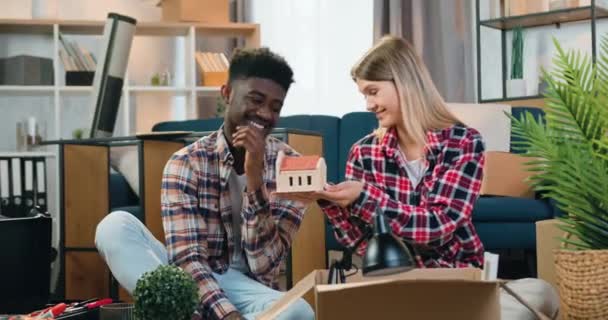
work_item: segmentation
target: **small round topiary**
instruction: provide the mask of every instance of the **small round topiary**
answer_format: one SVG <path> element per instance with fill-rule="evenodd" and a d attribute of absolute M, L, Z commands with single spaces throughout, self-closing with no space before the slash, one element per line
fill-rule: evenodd
<path fill-rule="evenodd" d="M 144 273 L 141 278 L 137 281 L 136 287 L 133 293 L 135 304 L 134 313 L 137 320 L 190 320 L 199 302 L 198 286 L 192 277 L 180 268 L 175 266 L 167 265 L 157 267 L 154 271 Z"/>

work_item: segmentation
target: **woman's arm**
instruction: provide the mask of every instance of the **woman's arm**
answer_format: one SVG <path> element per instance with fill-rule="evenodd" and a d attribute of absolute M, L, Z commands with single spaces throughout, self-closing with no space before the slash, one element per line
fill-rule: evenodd
<path fill-rule="evenodd" d="M 369 182 L 364 175 L 371 174 L 363 169 L 358 148 L 354 148 L 347 167 L 347 179 L 363 180 L 362 189 L 358 197 L 351 203 L 352 213 L 368 223 L 372 223 L 373 216 L 377 208 L 387 217 L 392 230 L 395 235 L 415 243 L 433 247 L 442 245 L 451 240 L 455 232 L 462 224 L 471 219 L 473 205 L 479 196 L 484 160 L 484 147 L 480 136 L 476 135 L 471 138 L 463 140 L 458 149 L 458 154 L 446 165 L 446 169 L 438 175 L 430 190 L 428 200 L 424 206 L 415 206 L 402 203 L 392 198 L 380 187 Z"/>

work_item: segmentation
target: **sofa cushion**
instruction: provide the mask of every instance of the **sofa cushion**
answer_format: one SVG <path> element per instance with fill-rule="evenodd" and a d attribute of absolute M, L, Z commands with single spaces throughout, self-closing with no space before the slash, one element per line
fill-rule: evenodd
<path fill-rule="evenodd" d="M 346 162 L 348 158 L 348 154 L 353 144 L 362 138 L 375 130 L 378 126 L 378 122 L 374 114 L 370 112 L 352 112 L 354 113 L 349 113 L 343 116 L 340 125 L 339 150 L 339 162 L 338 166 L 339 178 L 341 182 L 344 178 Z"/>
<path fill-rule="evenodd" d="M 534 223 L 526 222 L 475 222 L 474 225 L 477 233 L 483 245 L 485 250 L 508 249 L 536 249 L 536 232 Z"/>
<path fill-rule="evenodd" d="M 340 119 L 334 116 L 312 115 L 295 115 L 293 116 L 281 117 L 277 125 L 280 128 L 290 128 L 318 132 L 322 134 L 323 140 L 323 153 L 327 166 L 327 180 L 333 182 L 338 182 L 338 172 L 336 169 L 338 166 L 338 149 L 339 137 Z"/>
<path fill-rule="evenodd" d="M 490 197 L 481 197 L 475 202 L 473 213 L 473 221 L 515 222 L 534 222 L 540 220 L 548 219 L 552 218 L 553 210 L 547 201 L 525 198 L 489 196 Z"/>
<path fill-rule="evenodd" d="M 124 206 L 126 207 L 121 207 L 113 208 L 113 211 L 125 211 L 130 213 L 136 217 L 141 221 L 145 221 L 145 218 L 140 206 Z"/>
<path fill-rule="evenodd" d="M 127 206 L 139 203 L 138 202 L 138 197 L 133 191 L 130 187 L 124 175 L 114 171 L 115 172 L 111 172 L 109 179 L 110 191 L 110 209 L 113 210 L 117 207 Z"/>
<path fill-rule="evenodd" d="M 460 103 L 447 103 L 448 109 L 461 121 L 468 126 L 477 130 L 482 136 L 485 143 L 486 151 L 499 151 L 508 152 L 510 148 L 511 120 L 507 115 L 511 113 L 511 106 L 502 104 L 484 104 L 484 105 L 469 103 L 470 104 Z"/>
<path fill-rule="evenodd" d="M 531 113 L 535 119 L 544 119 L 545 113 L 542 109 L 535 107 L 512 107 L 511 112 L 512 116 L 517 119 L 521 119 L 523 115 L 527 112 Z M 514 136 L 513 131 L 511 131 L 511 146 L 510 153 L 522 153 L 521 151 L 513 149 L 514 144 L 522 140 Z"/>

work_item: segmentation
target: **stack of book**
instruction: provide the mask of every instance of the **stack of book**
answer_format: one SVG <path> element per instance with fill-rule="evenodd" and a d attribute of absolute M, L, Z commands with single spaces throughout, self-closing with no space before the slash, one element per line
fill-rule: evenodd
<path fill-rule="evenodd" d="M 59 33 L 59 39 L 62 47 L 59 51 L 59 56 L 66 72 L 66 85 L 92 85 L 97 62 L 93 54 L 83 47 L 77 44 L 73 41 L 69 41 Z"/>
<path fill-rule="evenodd" d="M 203 52 L 196 52 L 195 55 L 196 62 L 201 73 L 201 86 L 220 86 L 226 83 L 228 76 L 229 63 L 227 57 L 223 53 Z"/>
<path fill-rule="evenodd" d="M 59 33 L 59 39 L 61 43 L 62 47 L 59 52 L 60 57 L 63 63 L 65 71 L 95 71 L 96 65 L 96 60 L 93 54 L 91 54 L 88 50 L 72 41 L 68 41 Z"/>

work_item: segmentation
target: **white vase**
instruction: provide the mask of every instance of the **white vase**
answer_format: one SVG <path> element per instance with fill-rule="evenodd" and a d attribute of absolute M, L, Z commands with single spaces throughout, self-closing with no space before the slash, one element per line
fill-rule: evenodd
<path fill-rule="evenodd" d="M 32 19 L 57 19 L 58 10 L 58 6 L 57 1 L 59 0 L 32 0 L 31 3 Z"/>
<path fill-rule="evenodd" d="M 526 96 L 527 92 L 526 80 L 524 79 L 511 79 L 507 80 L 507 97 L 519 97 Z"/>

